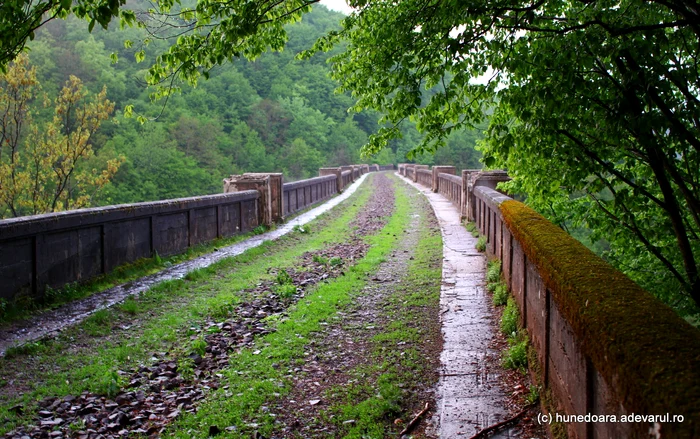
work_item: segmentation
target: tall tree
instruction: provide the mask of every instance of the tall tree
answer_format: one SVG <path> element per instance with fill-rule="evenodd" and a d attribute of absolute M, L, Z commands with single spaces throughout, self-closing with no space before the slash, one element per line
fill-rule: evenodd
<path fill-rule="evenodd" d="M 31 117 L 30 104 L 37 94 L 39 85 L 36 79 L 35 69 L 29 67 L 27 57 L 21 55 L 0 78 L 0 139 L 4 140 L 0 146 L 0 202 L 4 211 L 13 216 L 51 212 L 89 206 L 94 196 L 115 174 L 124 158 L 115 158 L 107 160 L 102 170 L 85 166 L 94 155 L 90 140 L 101 124 L 113 111 L 114 105 L 106 99 L 106 88 L 91 100 L 78 77 L 71 76 L 53 104 L 54 119 L 42 125 L 34 123 Z"/>
<path fill-rule="evenodd" d="M 425 138 L 419 150 L 436 150 L 455 129 L 474 126 L 483 121 L 486 110 L 494 110 L 484 147 L 486 165 L 507 167 L 514 179 L 513 187 L 528 193 L 530 203 L 542 209 L 575 205 L 570 218 L 610 236 L 618 261 L 653 255 L 680 293 L 700 306 L 700 159 L 700 101 L 697 94 L 700 84 L 700 29 L 696 5 L 685 2 L 625 0 L 621 2 L 500 1 L 496 0 L 459 1 L 403 0 L 399 3 L 386 1 L 353 2 L 360 9 L 344 21 L 344 30 L 317 43 L 317 49 L 326 49 L 344 35 L 351 41 L 346 51 L 334 58 L 333 76 L 358 98 L 356 109 L 369 108 L 381 111 L 388 126 L 371 138 L 367 151 L 375 152 L 400 133 L 399 124 L 413 118 Z M 442 90 L 426 99 L 425 89 L 438 85 Z M 631 258 L 621 258 L 622 250 L 634 252 Z"/>

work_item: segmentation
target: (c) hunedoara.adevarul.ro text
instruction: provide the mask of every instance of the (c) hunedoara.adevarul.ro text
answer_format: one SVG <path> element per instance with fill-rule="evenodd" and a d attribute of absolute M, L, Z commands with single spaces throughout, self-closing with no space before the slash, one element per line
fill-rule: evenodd
<path fill-rule="evenodd" d="M 673 415 L 668 413 L 661 415 L 644 415 L 631 413 L 631 414 L 616 415 L 588 414 L 569 414 L 551 413 L 547 414 L 539 413 L 537 419 L 540 424 L 565 423 L 635 423 L 643 422 L 654 423 L 680 423 L 684 421 L 684 415 Z"/>

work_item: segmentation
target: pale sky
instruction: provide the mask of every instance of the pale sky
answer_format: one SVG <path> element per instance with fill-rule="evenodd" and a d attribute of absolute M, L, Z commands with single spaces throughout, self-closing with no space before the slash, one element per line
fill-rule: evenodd
<path fill-rule="evenodd" d="M 329 9 L 335 11 L 340 12 L 348 16 L 352 10 L 347 4 L 344 0 L 322 0 L 319 2 Z"/>

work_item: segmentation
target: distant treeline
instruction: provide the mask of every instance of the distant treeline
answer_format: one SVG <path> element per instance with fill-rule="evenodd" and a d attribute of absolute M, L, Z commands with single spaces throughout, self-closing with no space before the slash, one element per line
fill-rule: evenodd
<path fill-rule="evenodd" d="M 315 5 L 314 11 L 289 29 L 290 42 L 282 53 L 267 53 L 254 62 L 236 61 L 214 71 L 209 80 L 201 81 L 196 88 L 185 86 L 168 100 L 152 103 L 143 81 L 144 72 L 153 56 L 164 51 L 167 43 L 156 40 L 143 44 L 147 36 L 140 28 L 120 30 L 116 24 L 107 32 L 97 28 L 88 33 L 84 22 L 75 19 L 54 20 L 43 26 L 29 46 L 30 64 L 37 67 L 37 78 L 48 98 L 55 97 L 71 75 L 78 76 L 91 93 L 97 94 L 103 86 L 107 86 L 107 98 L 115 104 L 114 117 L 104 122 L 91 140 L 96 155 L 81 166 L 99 169 L 111 158 L 123 156 L 124 161 L 110 182 L 95 195 L 92 204 L 100 205 L 154 200 L 221 192 L 222 178 L 233 173 L 273 171 L 283 172 L 287 181 L 315 176 L 319 167 L 365 162 L 388 163 L 405 162 L 405 153 L 419 143 L 418 132 L 411 126 L 404 129 L 403 137 L 372 159 L 360 159 L 359 148 L 379 126 L 377 113 L 349 114 L 347 110 L 354 103 L 350 96 L 334 93 L 337 84 L 328 77 L 329 68 L 326 61 L 331 54 L 318 55 L 307 61 L 295 60 L 295 54 L 310 47 L 319 36 L 336 27 L 342 15 Z M 479 154 L 473 149 L 480 132 L 457 132 L 437 155 L 421 157 L 423 163 L 451 163 L 461 169 L 478 167 Z M 150 119 L 142 125 L 134 118 L 124 118 L 123 111 L 127 105 L 133 105 L 134 112 Z M 52 112 L 35 101 L 35 120 L 50 119 Z M 144 48 L 146 57 L 143 63 L 135 62 L 135 54 Z M 139 1 L 129 5 L 135 9 L 147 9 L 147 3 Z M 117 54 L 117 64 L 112 63 L 111 54 Z"/>

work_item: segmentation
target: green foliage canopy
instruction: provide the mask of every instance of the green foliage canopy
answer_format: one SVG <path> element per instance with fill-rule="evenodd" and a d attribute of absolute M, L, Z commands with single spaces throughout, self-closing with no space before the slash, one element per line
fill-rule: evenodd
<path fill-rule="evenodd" d="M 355 0 L 358 10 L 344 21 L 344 29 L 319 41 L 314 50 L 325 50 L 344 37 L 350 41 L 347 50 L 333 58 L 333 76 L 357 99 L 356 110 L 369 108 L 380 111 L 389 125 L 371 138 L 367 151 L 378 151 L 400 133 L 399 124 L 412 119 L 425 137 L 417 151 L 432 151 L 445 143 L 446 136 L 459 127 L 479 125 L 493 111 L 483 148 L 485 165 L 506 167 L 514 179 L 511 189 L 526 193 L 531 204 L 565 222 L 588 227 L 611 242 L 610 257 L 649 288 L 661 283 L 673 301 L 700 304 L 700 161 L 698 155 L 700 144 L 700 73 L 698 69 L 700 25 L 696 5 L 678 1 L 575 2 L 554 0 L 524 1 L 477 0 L 473 1 L 403 0 L 399 2 Z M 427 98 L 425 89 L 439 85 L 440 90 Z"/>

